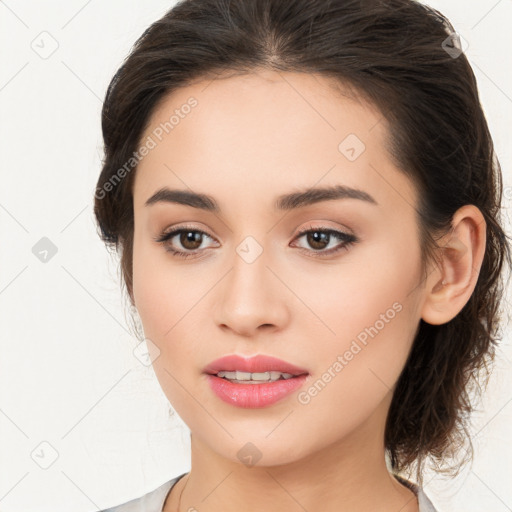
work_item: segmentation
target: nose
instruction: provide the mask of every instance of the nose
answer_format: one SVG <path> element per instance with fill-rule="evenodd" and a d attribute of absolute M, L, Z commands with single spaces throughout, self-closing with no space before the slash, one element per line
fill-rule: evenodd
<path fill-rule="evenodd" d="M 259 332 L 265 331 L 269 332 L 283 329 L 289 320 L 290 314 L 287 306 L 290 302 L 289 292 L 281 280 L 276 277 L 276 270 L 269 268 L 267 254 L 265 250 L 254 261 L 249 262 L 237 253 L 234 257 L 232 269 L 219 285 L 215 299 L 217 303 L 215 317 L 216 323 L 222 330 L 230 330 L 245 337 L 257 336 Z"/>

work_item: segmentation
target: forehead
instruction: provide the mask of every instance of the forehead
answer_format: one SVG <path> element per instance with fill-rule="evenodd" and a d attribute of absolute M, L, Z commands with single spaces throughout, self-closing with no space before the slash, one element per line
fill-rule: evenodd
<path fill-rule="evenodd" d="M 201 78 L 162 97 L 152 112 L 145 135 L 160 126 L 167 125 L 175 112 L 171 130 L 174 136 L 184 135 L 187 127 L 193 129 L 198 142 L 227 135 L 240 141 L 244 136 L 257 135 L 259 140 L 276 144 L 286 144 L 292 138 L 313 130 L 320 136 L 327 134 L 334 135 L 334 140 L 343 135 L 343 130 L 350 129 L 364 137 L 366 132 L 373 131 L 373 138 L 384 135 L 386 121 L 377 108 L 362 99 L 358 93 L 348 85 L 318 74 L 259 70 L 248 74 Z M 195 106 L 187 106 L 193 101 Z"/>
<path fill-rule="evenodd" d="M 393 169 L 385 147 L 387 122 L 378 109 L 363 100 L 351 90 L 328 78 L 317 74 L 259 71 L 250 74 L 198 80 L 163 97 L 154 110 L 141 140 L 152 138 L 155 146 L 139 163 L 135 179 L 134 200 L 140 206 L 156 187 L 165 184 L 223 195 L 225 190 L 250 190 L 255 201 L 259 194 L 269 195 L 269 189 L 284 193 L 295 187 L 339 184 L 357 187 L 363 182 L 379 181 L 382 190 L 382 179 L 375 176 L 377 167 L 384 173 Z M 359 155 L 354 159 L 347 155 L 347 146 L 353 146 Z M 374 191 L 374 197 L 391 191 Z"/>

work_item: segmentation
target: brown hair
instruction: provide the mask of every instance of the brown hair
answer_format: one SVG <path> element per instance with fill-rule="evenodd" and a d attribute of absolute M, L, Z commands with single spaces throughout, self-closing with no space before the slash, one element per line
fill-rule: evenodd
<path fill-rule="evenodd" d="M 501 224 L 500 211 L 502 191 L 501 170 L 480 102 L 475 77 L 466 57 L 453 44 L 453 25 L 438 11 L 411 0 L 289 0 L 182 0 L 142 34 L 108 86 L 102 112 L 102 125 L 105 155 L 95 195 L 95 213 L 104 243 L 121 252 L 121 273 L 132 302 L 133 197 L 132 186 L 137 162 L 132 157 L 153 112 L 165 95 L 196 80 L 224 72 L 243 74 L 261 68 L 282 71 L 318 73 L 349 86 L 380 109 L 389 128 L 389 150 L 398 168 L 413 180 L 419 193 L 418 217 L 423 268 L 436 252 L 436 235 L 449 232 L 454 211 L 467 203 L 479 207 L 487 224 L 486 249 L 475 290 L 459 314 L 444 325 L 420 324 L 409 357 L 398 381 L 387 419 L 385 443 L 392 470 L 397 473 L 417 463 L 416 479 L 421 485 L 423 460 L 429 455 L 441 471 L 448 457 L 454 457 L 467 439 L 473 455 L 467 424 L 472 391 L 489 377 L 488 364 L 493 360 L 500 320 L 499 307 L 503 291 L 500 275 L 505 258 L 510 266 L 510 246 Z"/>

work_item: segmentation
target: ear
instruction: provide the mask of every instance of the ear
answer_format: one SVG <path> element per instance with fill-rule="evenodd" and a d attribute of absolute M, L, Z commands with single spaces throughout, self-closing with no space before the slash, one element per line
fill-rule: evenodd
<path fill-rule="evenodd" d="M 425 290 L 425 299 L 422 308 L 421 318 L 429 324 L 436 325 L 447 323 L 459 313 L 470 298 L 476 285 L 485 252 L 486 240 L 486 222 L 480 210 L 475 205 L 464 205 L 454 215 L 452 219 L 452 229 L 439 243 L 440 248 L 439 263 L 427 278 Z"/>

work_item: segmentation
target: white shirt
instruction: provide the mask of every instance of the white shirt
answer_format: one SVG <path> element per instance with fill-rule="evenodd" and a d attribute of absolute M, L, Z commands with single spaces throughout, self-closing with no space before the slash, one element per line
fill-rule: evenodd
<path fill-rule="evenodd" d="M 171 479 L 154 490 L 139 498 L 134 499 L 120 505 L 101 511 L 102 512 L 162 512 L 163 506 L 166 498 L 171 489 L 177 481 L 188 473 L 188 472 Z M 418 485 L 403 478 L 397 475 L 393 475 L 398 481 L 412 490 L 417 495 L 419 506 L 419 512 L 438 512 L 422 489 Z"/>

